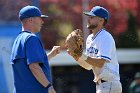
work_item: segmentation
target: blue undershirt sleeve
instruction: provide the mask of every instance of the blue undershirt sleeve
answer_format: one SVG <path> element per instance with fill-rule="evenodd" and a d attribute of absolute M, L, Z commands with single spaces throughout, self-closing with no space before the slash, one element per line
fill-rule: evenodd
<path fill-rule="evenodd" d="M 25 48 L 26 52 L 27 63 L 29 66 L 29 64 L 37 62 L 38 63 L 43 63 L 44 61 L 44 55 L 45 53 L 42 45 L 41 42 L 38 37 L 32 36 L 27 40 L 26 45 L 26 50 Z"/>

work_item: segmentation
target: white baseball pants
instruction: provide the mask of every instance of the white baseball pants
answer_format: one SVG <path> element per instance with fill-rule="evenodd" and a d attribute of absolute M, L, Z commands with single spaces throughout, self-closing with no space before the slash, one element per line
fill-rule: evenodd
<path fill-rule="evenodd" d="M 105 82 L 98 84 L 96 84 L 96 93 L 122 93 L 122 86 L 120 82 L 121 81 L 111 81 L 109 82 Z"/>

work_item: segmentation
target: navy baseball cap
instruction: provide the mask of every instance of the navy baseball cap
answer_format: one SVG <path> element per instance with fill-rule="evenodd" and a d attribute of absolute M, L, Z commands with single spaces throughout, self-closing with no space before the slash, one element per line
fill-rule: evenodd
<path fill-rule="evenodd" d="M 109 18 L 109 12 L 104 8 L 100 6 L 96 6 L 92 8 L 90 12 L 84 12 L 85 15 L 92 16 L 97 16 L 105 19 L 106 20 L 110 19 Z"/>
<path fill-rule="evenodd" d="M 49 16 L 45 15 L 42 15 L 41 11 L 39 10 L 40 9 L 35 6 L 26 6 L 22 8 L 19 13 L 19 19 L 22 20 L 26 18 L 35 17 L 40 17 L 47 18 Z"/>

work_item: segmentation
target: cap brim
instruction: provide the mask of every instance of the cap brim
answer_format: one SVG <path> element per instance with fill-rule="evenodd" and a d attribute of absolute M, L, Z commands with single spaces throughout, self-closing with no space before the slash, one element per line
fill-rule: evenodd
<path fill-rule="evenodd" d="M 41 15 L 41 18 L 48 18 L 48 16 L 46 15 Z"/>
<path fill-rule="evenodd" d="M 93 14 L 94 13 L 88 12 L 83 12 L 85 15 L 90 16 L 97 16 Z"/>

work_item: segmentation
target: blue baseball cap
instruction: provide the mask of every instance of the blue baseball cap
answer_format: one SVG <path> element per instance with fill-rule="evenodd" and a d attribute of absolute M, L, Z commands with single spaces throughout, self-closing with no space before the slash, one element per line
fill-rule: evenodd
<path fill-rule="evenodd" d="M 35 17 L 40 17 L 47 18 L 49 16 L 45 15 L 42 15 L 41 11 L 39 10 L 40 9 L 35 6 L 26 6 L 22 8 L 19 13 L 19 19 L 22 20 L 26 18 Z"/>
<path fill-rule="evenodd" d="M 105 19 L 106 20 L 110 19 L 109 18 L 109 12 L 104 8 L 100 6 L 96 6 L 92 8 L 90 12 L 84 12 L 85 15 L 92 16 L 97 16 Z"/>

